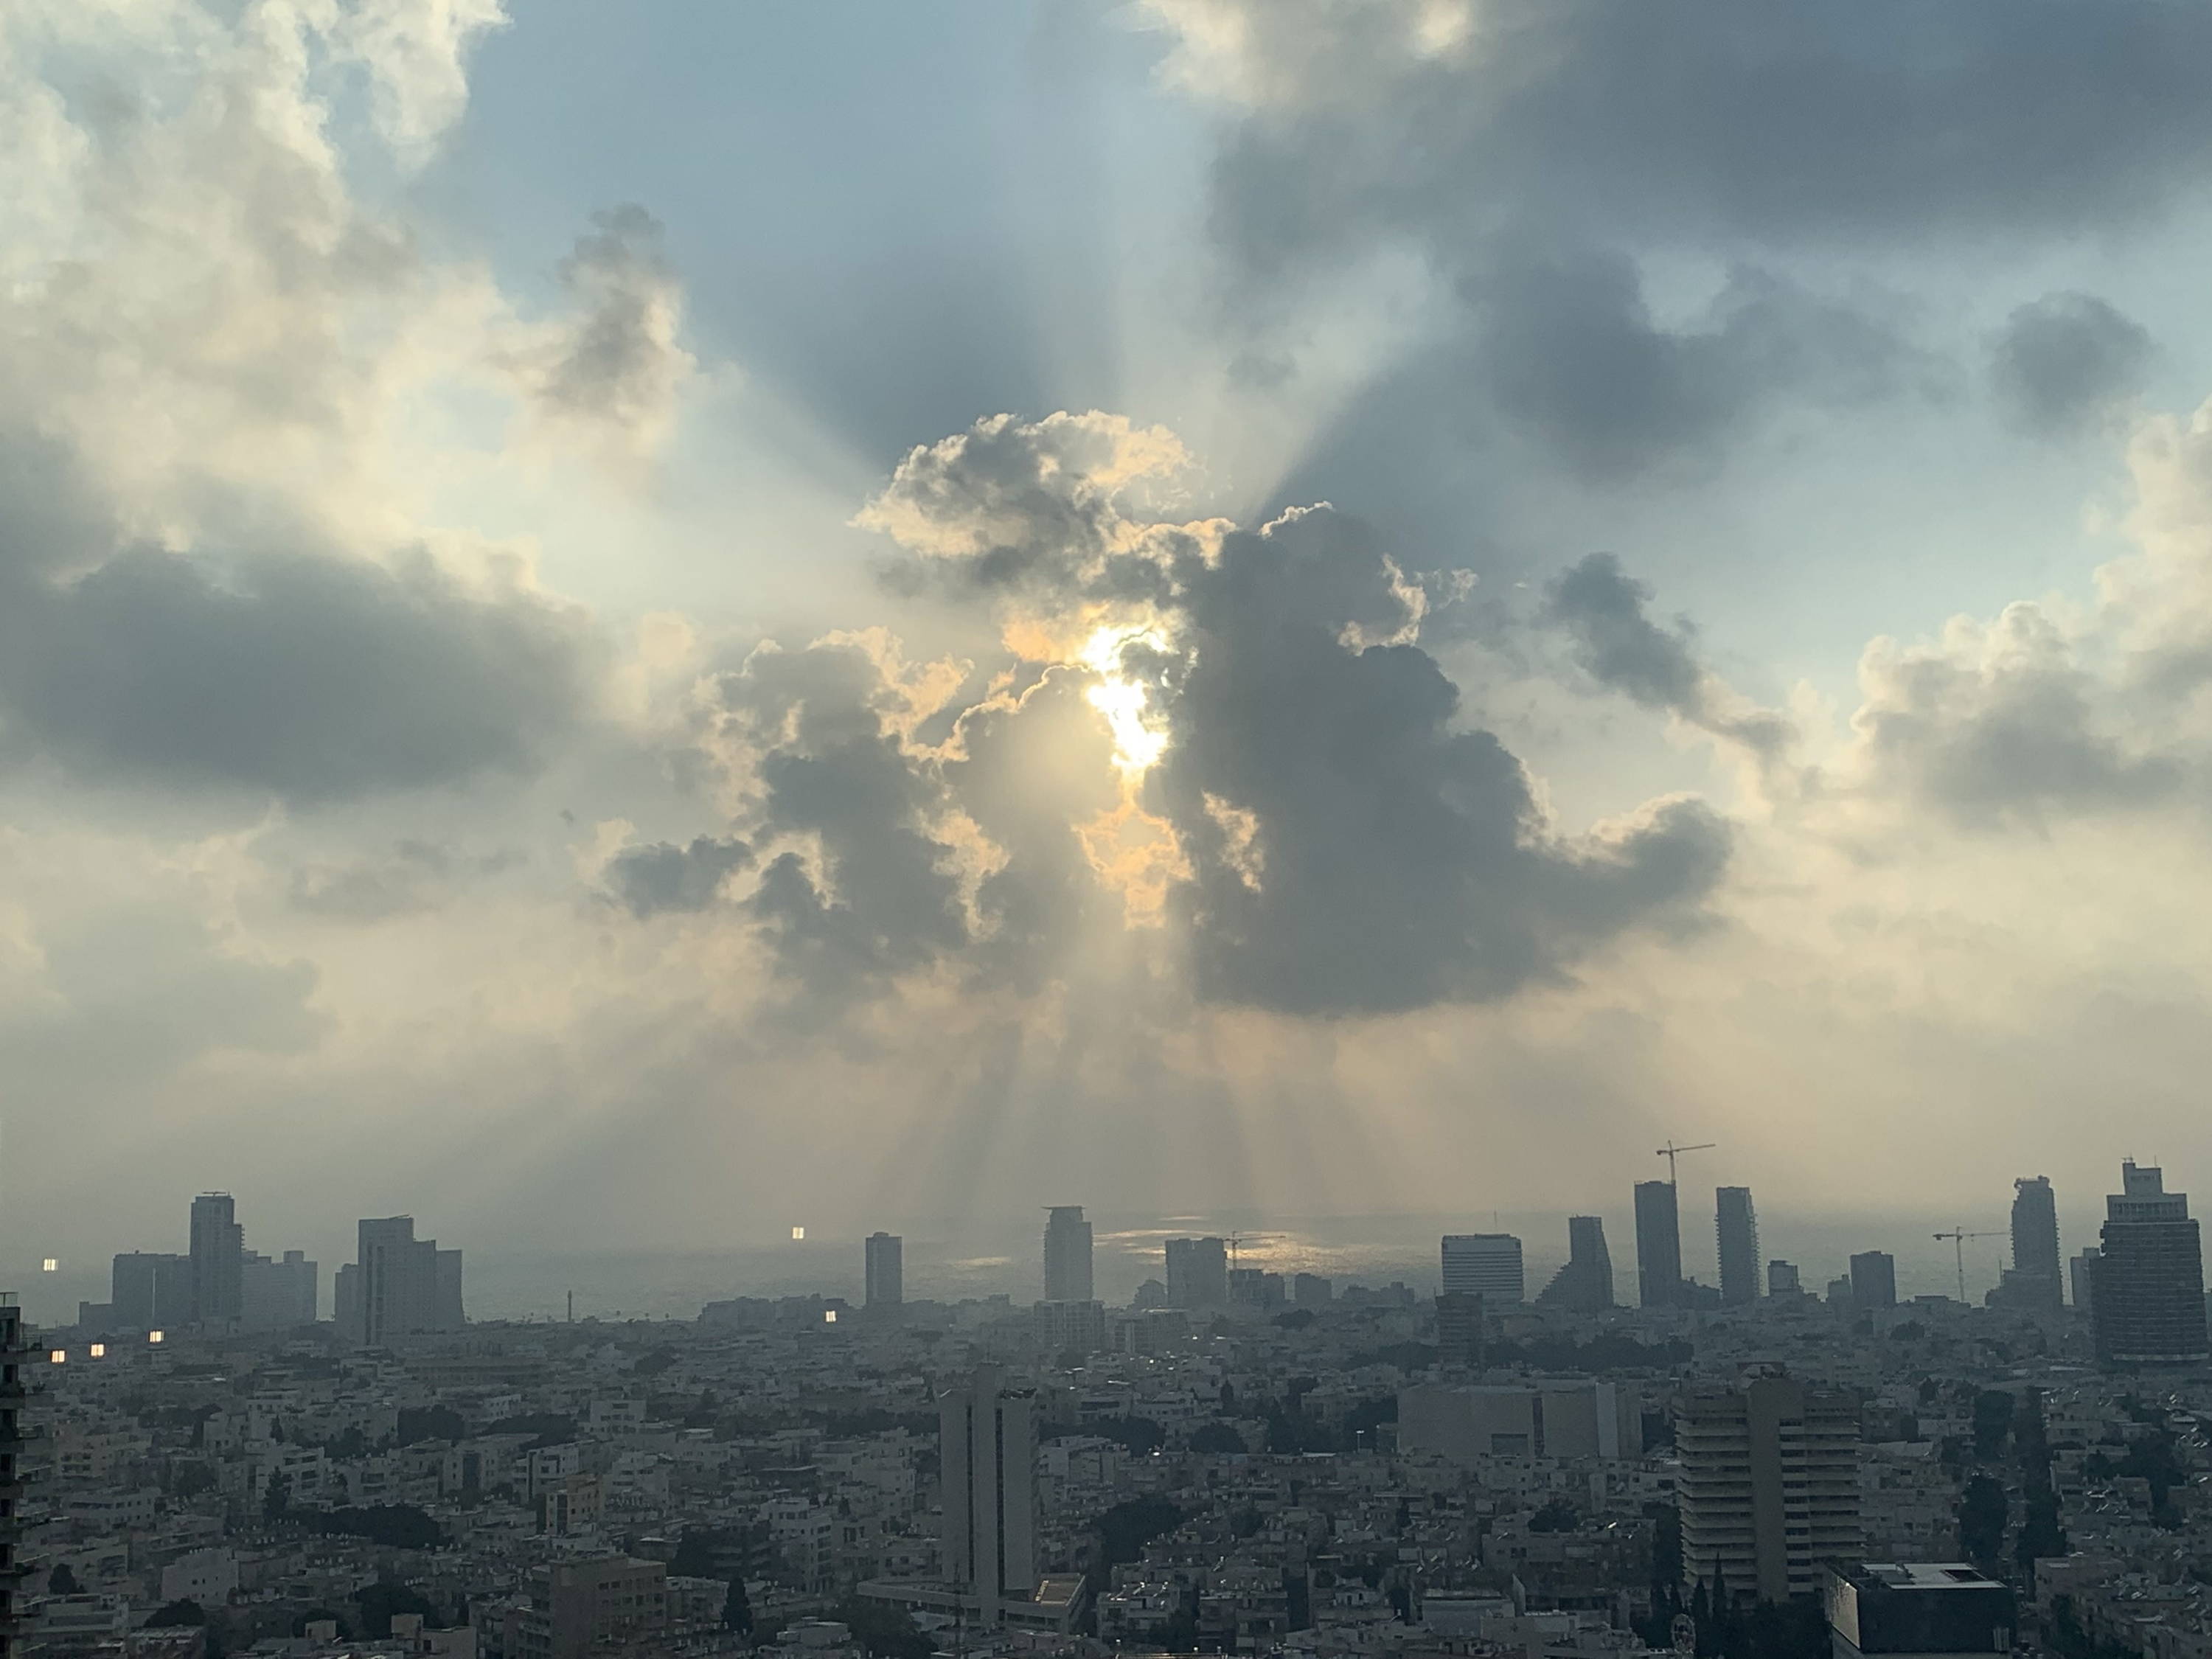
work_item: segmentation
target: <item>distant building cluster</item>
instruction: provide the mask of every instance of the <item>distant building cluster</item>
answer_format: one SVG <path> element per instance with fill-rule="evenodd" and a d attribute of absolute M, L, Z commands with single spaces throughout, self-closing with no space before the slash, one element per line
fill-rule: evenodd
<path fill-rule="evenodd" d="M 631 1659 L 743 1653 L 765 1659 L 1079 1659 L 1199 1650 L 1274 1659 L 1774 1659 L 2048 1653 L 2058 1659 L 2196 1659 L 2212 1651 L 2212 1385 L 2197 1224 L 2157 1168 L 2127 1164 L 2094 1250 L 2063 1256 L 2050 1182 L 2025 1176 L 2013 1188 L 2010 1266 L 1985 1301 L 1900 1292 L 1894 1256 L 1867 1249 L 1817 1296 L 1793 1262 L 1764 1259 L 1750 1191 L 1715 1189 L 1716 1286 L 1684 1274 L 1674 1182 L 1638 1187 L 1636 1305 L 1624 1306 L 1601 1218 L 1568 1218 L 1568 1261 L 1530 1297 L 1521 1238 L 1497 1231 L 1441 1236 L 1435 1295 L 1267 1266 L 1242 1234 L 1173 1237 L 1126 1306 L 1097 1295 L 1092 1223 L 1075 1205 L 1046 1210 L 1030 1303 L 1004 1293 L 950 1304 L 908 1295 L 904 1239 L 878 1230 L 855 1253 L 860 1293 L 721 1298 L 690 1321 L 467 1322 L 459 1251 L 416 1237 L 410 1217 L 364 1219 L 320 1320 L 313 1262 L 251 1253 L 229 1196 L 193 1200 L 184 1252 L 117 1256 L 112 1295 L 65 1330 L 33 1333 L 0 1301 L 0 1640 L 29 1659 L 258 1654 L 269 1659 Z"/>

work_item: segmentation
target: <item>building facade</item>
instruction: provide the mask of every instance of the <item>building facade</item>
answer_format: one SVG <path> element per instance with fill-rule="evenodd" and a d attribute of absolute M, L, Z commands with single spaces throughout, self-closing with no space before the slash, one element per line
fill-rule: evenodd
<path fill-rule="evenodd" d="M 1228 1261 L 1225 1241 L 1218 1237 L 1169 1239 L 1165 1244 L 1164 1279 L 1169 1306 L 1188 1310 L 1222 1308 L 1228 1304 Z"/>
<path fill-rule="evenodd" d="M 955 1590 L 976 1599 L 985 1623 L 997 1624 L 1003 1604 L 1033 1600 L 1037 1582 L 1034 1559 L 1036 1528 L 1034 1402 L 1030 1394 L 1008 1391 L 1000 1366 L 978 1366 L 966 1388 L 946 1395 L 939 1402 L 944 1560 L 947 1577 Z"/>
<path fill-rule="evenodd" d="M 2021 1304 L 2054 1310 L 2063 1305 L 2064 1288 L 2060 1236 L 2054 1193 L 2047 1176 L 2015 1179 L 2015 1195 L 2010 1216 L 2013 1296 Z"/>
<path fill-rule="evenodd" d="M 2209 1350 L 2198 1223 L 2189 1217 L 2186 1194 L 2166 1193 L 2160 1168 L 2124 1163 L 2122 1193 L 2108 1196 L 2100 1253 L 2093 1266 L 2092 1319 L 2096 1352 L 2100 1362 L 2118 1365 L 2186 1364 L 2203 1360 Z"/>
<path fill-rule="evenodd" d="M 1732 1598 L 1778 1601 L 1817 1592 L 1823 1563 L 1856 1556 L 1861 1547 L 1857 1400 L 1847 1391 L 1812 1387 L 1786 1376 L 1767 1374 L 1734 1388 L 1696 1390 L 1680 1398 L 1675 1413 L 1684 1583 L 1723 1585 Z"/>
<path fill-rule="evenodd" d="M 1852 1305 L 1861 1310 L 1895 1308 L 1898 1301 L 1894 1258 L 1885 1251 L 1868 1251 L 1853 1255 L 1850 1259 L 1850 1280 Z"/>
<path fill-rule="evenodd" d="M 1674 1183 L 1663 1181 L 1637 1182 L 1634 1195 L 1639 1306 L 1648 1308 L 1679 1305 L 1682 1299 L 1682 1276 L 1677 1194 Z"/>
<path fill-rule="evenodd" d="M 880 1231 L 868 1236 L 864 1247 L 865 1306 L 896 1306 L 902 1303 L 902 1238 Z"/>
<path fill-rule="evenodd" d="M 1721 1299 L 1724 1304 L 1737 1305 L 1755 1302 L 1759 1294 L 1759 1250 L 1757 1222 L 1750 1189 L 1742 1186 L 1716 1188 L 1716 1221 Z"/>
<path fill-rule="evenodd" d="M 337 1308 L 342 1335 L 362 1346 L 378 1346 L 398 1336 L 461 1329 L 465 1325 L 461 1251 L 440 1249 L 434 1240 L 416 1240 L 411 1217 L 361 1219 L 357 1228 L 357 1258 L 350 1271 L 341 1269 Z"/>
<path fill-rule="evenodd" d="M 1049 1301 L 1091 1301 L 1094 1297 L 1092 1263 L 1092 1227 L 1085 1218 L 1082 1206 L 1049 1207 L 1043 1243 L 1044 1299 Z"/>
<path fill-rule="evenodd" d="M 1600 1312 L 1615 1306 L 1613 1273 L 1601 1216 L 1571 1216 L 1568 1220 L 1570 1257 L 1537 1299 L 1540 1304 L 1585 1313 Z"/>
<path fill-rule="evenodd" d="M 1462 1293 L 1480 1297 L 1486 1306 L 1492 1309 L 1518 1304 L 1526 1298 L 1522 1240 L 1516 1236 L 1500 1233 L 1443 1236 L 1441 1241 L 1442 1289 L 1446 1294 Z"/>
<path fill-rule="evenodd" d="M 228 1194 L 208 1193 L 194 1198 L 190 1211 L 191 1323 L 217 1327 L 238 1322 L 242 1311 L 243 1234 L 235 1217 L 234 1201 Z"/>

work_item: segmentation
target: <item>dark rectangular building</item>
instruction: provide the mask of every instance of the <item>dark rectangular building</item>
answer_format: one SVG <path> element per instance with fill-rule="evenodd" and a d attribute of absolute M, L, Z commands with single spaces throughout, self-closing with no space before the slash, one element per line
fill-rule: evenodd
<path fill-rule="evenodd" d="M 1671 1182 L 1652 1181 L 1636 1183 L 1634 1193 L 1639 1305 L 1646 1308 L 1679 1305 L 1682 1299 L 1682 1274 L 1676 1188 Z"/>
<path fill-rule="evenodd" d="M 1861 1659 L 1861 1656 L 1904 1656 L 2009 1653 L 2018 1618 L 2014 1591 L 1966 1564 L 1835 1563 L 1824 1571 L 1822 1593 L 1833 1659 Z"/>
<path fill-rule="evenodd" d="M 2096 1352 L 2100 1362 L 2114 1365 L 2191 1364 L 2203 1360 L 2212 1349 L 2208 1338 L 2198 1224 L 2188 1216 L 2186 1194 L 2165 1192 L 2160 1168 L 2124 1163 L 2122 1194 L 2109 1195 L 2100 1254 L 2092 1263 L 2092 1318 Z"/>

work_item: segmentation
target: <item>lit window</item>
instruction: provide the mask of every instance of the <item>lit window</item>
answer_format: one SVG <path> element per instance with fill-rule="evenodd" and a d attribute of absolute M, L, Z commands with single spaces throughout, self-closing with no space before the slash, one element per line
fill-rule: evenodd
<path fill-rule="evenodd" d="M 104 1344 L 96 1342 L 90 1345 L 88 1350 L 89 1357 L 97 1359 L 104 1357 L 106 1352 L 106 1347 Z"/>
<path fill-rule="evenodd" d="M 803 1241 L 805 1236 L 805 1231 L 804 1225 L 793 1225 L 791 1230 L 791 1237 L 793 1241 Z"/>
<path fill-rule="evenodd" d="M 44 1258 L 42 1261 L 42 1271 L 52 1273 L 58 1271 L 58 1258 Z"/>
<path fill-rule="evenodd" d="M 824 1322 L 833 1324 L 836 1322 L 838 1316 L 837 1310 L 834 1309 L 825 1310 L 823 1316 Z"/>
<path fill-rule="evenodd" d="M 149 1344 L 161 1344 L 164 1340 L 164 1333 L 161 1330 L 153 1330 L 149 1333 L 148 1339 Z"/>
<path fill-rule="evenodd" d="M 66 1350 L 56 1349 L 51 1351 L 49 1355 L 50 1362 L 58 1364 L 65 1363 L 67 1357 Z"/>

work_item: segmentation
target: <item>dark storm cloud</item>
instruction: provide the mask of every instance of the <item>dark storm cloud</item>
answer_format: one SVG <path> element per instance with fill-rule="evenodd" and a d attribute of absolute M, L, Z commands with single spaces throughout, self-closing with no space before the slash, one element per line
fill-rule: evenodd
<path fill-rule="evenodd" d="M 949 846 L 933 831 L 945 804 L 941 781 L 909 750 L 896 720 L 908 705 L 876 658 L 855 645 L 825 643 L 800 652 L 759 651 L 715 685 L 726 737 L 750 751 L 757 803 L 748 821 L 763 857 L 775 842 L 796 838 L 819 854 L 817 864 L 794 849 L 769 856 L 757 890 L 743 902 L 773 945 L 783 970 L 819 999 L 840 1001 L 899 972 L 921 968 L 967 944 L 968 933 Z"/>
<path fill-rule="evenodd" d="M 70 581 L 51 583 L 0 569 L 0 703 L 15 735 L 86 775 L 176 787 L 262 792 L 306 803 L 346 800 L 381 791 L 455 783 L 487 772 L 530 770 L 572 732 L 589 706 L 595 654 L 580 615 L 524 594 L 484 599 L 464 590 L 422 556 L 394 570 L 358 561 L 255 553 L 222 562 L 141 549 L 123 553 Z"/>
<path fill-rule="evenodd" d="M 753 864 L 753 850 L 743 841 L 701 836 L 684 847 L 662 842 L 622 850 L 609 864 L 605 879 L 613 896 L 640 918 L 664 912 L 698 912 L 708 908 L 720 898 L 725 878 Z"/>
<path fill-rule="evenodd" d="M 1568 633 L 1577 664 L 1602 686 L 1621 692 L 1643 707 L 1666 710 L 1720 737 L 1741 744 L 1765 760 L 1777 760 L 1796 734 L 1791 724 L 1778 713 L 1757 708 L 1729 690 L 1696 654 L 1694 632 L 1686 620 L 1664 628 L 1650 617 L 1650 587 L 1628 576 L 1615 555 L 1597 552 L 1586 556 L 1547 586 L 1543 619 Z"/>
<path fill-rule="evenodd" d="M 2156 212 L 2201 186 L 2212 156 L 2212 9 L 2150 0 L 2090 6 L 1969 0 L 1934 9 L 1905 0 L 1822 0 L 1784 8 L 1729 0 L 1686 9 L 1623 8 L 1588 0 L 1513 0 L 1476 7 L 1463 50 L 1424 52 L 1412 44 L 1424 14 L 1410 3 L 1335 9 L 1257 0 L 1164 0 L 1166 15 L 1236 13 L 1263 106 L 1233 134 L 1218 170 L 1217 223 L 1242 260 L 1255 270 L 1390 228 L 1470 240 L 1512 213 L 1676 237 L 1735 236 L 1818 243 L 2117 224 Z"/>
<path fill-rule="evenodd" d="M 1375 1012 L 1504 998 L 1530 985 L 1564 981 L 1571 962 L 1632 927 L 1690 926 L 1726 864 L 1730 836 L 1723 822 L 1695 801 L 1663 802 L 1604 840 L 1569 843 L 1547 827 L 1526 770 L 1492 733 L 1460 725 L 1459 692 L 1431 656 L 1412 643 L 1357 645 L 1346 611 L 1388 606 L 1395 575 L 1363 526 L 1322 508 L 1228 538 L 1217 565 L 1192 571 L 1184 611 L 1194 631 L 1185 677 L 1169 697 L 1173 736 L 1155 785 L 1194 869 L 1179 895 L 1202 995 L 1305 1015 Z"/>
<path fill-rule="evenodd" d="M 2096 295 L 2058 292 L 2014 310 L 1993 345 L 1991 368 L 1996 387 L 2014 418 L 2031 432 L 2057 436 L 2088 426 L 2139 386 L 2153 349 L 2149 334 L 2141 325 Z"/>
<path fill-rule="evenodd" d="M 1393 412 L 1409 428 L 1441 419 L 1475 442 L 1493 414 L 1583 476 L 1615 479 L 1719 454 L 1757 420 L 1796 403 L 1829 408 L 1940 386 L 1946 377 L 1905 343 L 1891 301 L 1814 295 L 1772 273 L 1785 265 L 1948 238 L 2045 238 L 2152 220 L 2212 176 L 2212 9 L 2141 0 L 2097 7 L 1975 1 L 1934 9 L 1895 0 L 1773 7 L 1733 0 L 1675 11 L 1559 0 L 1491 0 L 1465 8 L 1466 38 L 1452 44 L 1439 27 L 1455 9 L 1391 0 L 1353 7 L 1254 0 L 1153 0 L 1153 9 L 1186 29 L 1188 76 L 1245 104 L 1214 161 L 1212 223 L 1234 274 L 1234 314 L 1267 317 L 1252 297 L 1401 243 L 1425 251 L 1468 311 L 1422 349 L 1464 361 L 1431 409 Z M 1643 268 L 1682 252 L 1738 268 L 1707 316 L 1686 325 L 1656 321 L 1644 303 Z"/>
<path fill-rule="evenodd" d="M 1657 625 L 1645 614 L 1652 590 L 1626 575 L 1615 555 L 1595 552 L 1586 556 L 1548 586 L 1546 610 L 1547 619 L 1567 629 L 1576 642 L 1577 662 L 1600 683 L 1620 690 L 1645 707 L 1680 710 L 1697 697 L 1703 672 L 1693 653 L 1691 633 L 1684 623 L 1668 630 Z"/>
<path fill-rule="evenodd" d="M 1820 403 L 1859 401 L 1884 394 L 1899 385 L 1914 354 L 1886 327 L 1857 310 L 1817 297 L 1780 278 L 1751 270 L 1738 270 L 1698 325 L 1680 330 L 1658 326 L 1648 312 L 1635 262 L 1617 252 L 1582 250 L 1539 258 L 1525 249 L 1467 279 L 1462 288 L 1477 311 L 1476 378 L 1499 413 L 1588 476 L 1630 475 L 1678 458 L 1706 457 L 1784 392 Z"/>

